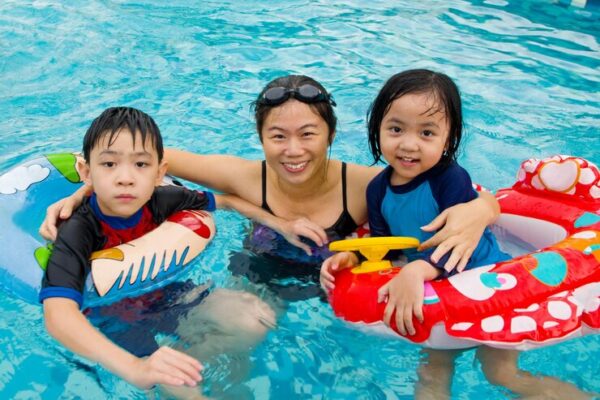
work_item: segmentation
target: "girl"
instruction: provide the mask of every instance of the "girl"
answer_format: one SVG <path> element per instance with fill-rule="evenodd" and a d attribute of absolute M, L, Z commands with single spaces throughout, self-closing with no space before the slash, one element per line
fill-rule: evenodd
<path fill-rule="evenodd" d="M 462 120 L 461 101 L 458 89 L 449 76 L 427 70 L 410 70 L 392 76 L 383 87 L 370 108 L 368 118 L 369 144 L 376 163 L 383 157 L 389 166 L 378 174 L 367 186 L 368 218 L 372 236 L 413 236 L 424 242 L 433 234 L 425 232 L 420 228 L 449 207 L 478 198 L 468 173 L 455 161 L 462 134 Z M 406 250 L 408 262 L 397 276 L 379 289 L 378 299 L 387 302 L 384 314 L 384 322 L 389 325 L 394 312 L 396 324 L 401 334 L 414 335 L 413 315 L 422 322 L 423 290 L 425 281 L 448 276 L 449 272 L 444 269 L 445 257 L 436 261 L 431 256 L 433 251 Z M 575 388 L 549 378 L 542 383 L 540 379 L 517 369 L 518 351 L 500 350 L 481 345 L 477 353 L 486 377 L 494 384 L 502 385 L 522 395 L 548 394 L 550 385 L 558 394 L 562 390 L 579 391 Z M 454 358 L 460 353 L 456 351 L 427 350 L 429 362 L 420 367 L 416 396 L 449 396 Z M 509 255 L 501 251 L 492 233 L 487 229 L 471 253 L 462 255 L 467 261 L 465 266 L 452 273 L 509 259 Z M 332 289 L 335 281 L 332 272 L 355 265 L 359 262 L 355 253 L 343 252 L 328 258 L 321 267 L 321 284 L 326 289 Z"/>

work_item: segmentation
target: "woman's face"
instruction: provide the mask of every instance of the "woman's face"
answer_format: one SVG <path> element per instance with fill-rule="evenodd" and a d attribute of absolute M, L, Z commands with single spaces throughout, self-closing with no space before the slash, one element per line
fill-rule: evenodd
<path fill-rule="evenodd" d="M 262 128 L 263 147 L 266 161 L 271 168 L 275 171 L 280 179 L 291 184 L 302 184 L 315 177 L 324 177 L 329 143 L 329 130 L 327 124 L 319 114 L 313 111 L 309 105 L 291 98 L 279 106 L 274 108 L 268 113 Z"/>

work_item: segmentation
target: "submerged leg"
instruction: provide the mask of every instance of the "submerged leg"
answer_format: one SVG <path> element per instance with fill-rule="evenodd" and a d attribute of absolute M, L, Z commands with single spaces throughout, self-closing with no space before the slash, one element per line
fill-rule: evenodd
<path fill-rule="evenodd" d="M 492 348 L 487 346 L 481 346 L 477 351 L 477 357 L 481 363 L 483 372 L 490 383 L 498 386 L 502 386 L 521 396 L 532 399 L 567 399 L 571 400 L 586 399 L 590 399 L 591 395 L 584 392 L 579 389 L 574 385 L 551 377 L 540 375 L 534 375 L 518 368 L 518 363 L 519 351 Z"/>
<path fill-rule="evenodd" d="M 454 364 L 456 357 L 463 351 L 459 350 L 445 350 L 423 349 L 423 353 L 427 356 L 421 362 L 418 369 L 418 381 L 415 387 L 415 399 L 450 399 L 452 377 L 454 372 Z"/>
<path fill-rule="evenodd" d="M 250 353 L 256 345 L 260 343 L 268 331 L 276 326 L 275 314 L 271 307 L 255 295 L 242 291 L 217 288 L 211 291 L 205 299 L 179 319 L 176 331 L 181 343 L 177 348 L 196 358 L 204 365 L 210 364 L 211 372 L 215 369 L 226 371 L 227 381 L 242 381 L 250 369 Z M 202 399 L 201 388 L 177 387 L 179 388 L 163 387 L 170 395 L 177 398 Z M 236 389 L 231 387 L 220 388 L 217 382 L 211 382 L 211 392 L 220 398 L 220 390 L 232 391 Z"/>

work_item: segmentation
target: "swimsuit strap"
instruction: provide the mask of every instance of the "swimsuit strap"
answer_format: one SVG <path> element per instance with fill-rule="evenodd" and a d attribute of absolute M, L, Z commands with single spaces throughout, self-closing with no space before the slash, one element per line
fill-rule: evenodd
<path fill-rule="evenodd" d="M 343 201 L 343 212 L 346 213 L 347 211 L 347 203 L 346 184 L 346 163 L 342 161 L 342 181 Z"/>
<path fill-rule="evenodd" d="M 267 194 L 267 181 L 266 166 L 266 162 L 264 159 L 261 163 L 262 185 L 262 201 L 261 208 L 267 211 L 272 214 L 273 213 L 269 205 L 268 205 L 266 196 Z M 342 178 L 343 210 L 343 214 L 348 213 L 347 206 L 347 195 L 346 191 L 347 181 L 346 177 L 347 173 L 347 164 L 344 162 L 342 162 L 342 168 L 341 172 Z"/>
<path fill-rule="evenodd" d="M 262 174 L 262 201 L 261 208 L 270 213 L 273 214 L 273 213 L 268 204 L 266 198 L 267 183 L 266 181 L 267 177 L 266 172 L 266 160 L 263 160 L 261 164 Z"/>

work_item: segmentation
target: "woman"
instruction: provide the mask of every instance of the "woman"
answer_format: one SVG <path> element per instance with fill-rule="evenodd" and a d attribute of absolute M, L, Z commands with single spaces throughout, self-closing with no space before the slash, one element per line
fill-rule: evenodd
<path fill-rule="evenodd" d="M 253 280 L 266 280 L 280 268 L 282 259 L 299 261 L 304 268 L 309 270 L 309 286 L 314 283 L 314 290 L 318 290 L 318 266 L 328 254 L 326 244 L 350 234 L 367 220 L 366 189 L 368 183 L 381 171 L 381 167 L 369 167 L 346 163 L 328 158 L 329 149 L 335 137 L 337 120 L 333 108 L 335 102 L 320 83 L 307 76 L 290 75 L 275 79 L 262 90 L 254 104 L 257 131 L 265 153 L 265 161 L 256 161 L 228 155 L 201 155 L 173 149 L 165 152 L 169 173 L 218 191 L 234 195 L 279 217 L 264 216 L 261 221 L 276 228 L 278 233 L 258 224 L 246 241 L 246 247 L 273 260 L 273 269 L 264 270 L 265 263 L 244 262 L 235 254 L 231 268 L 236 272 L 246 273 Z M 480 197 L 468 203 L 455 206 L 442 213 L 424 229 L 428 231 L 441 230 L 421 245 L 422 249 L 438 245 L 433 255 L 435 261 L 452 249 L 446 266 L 448 270 L 466 265 L 484 230 L 498 216 L 499 208 L 494 196 L 483 192 Z M 83 187 L 71 197 L 50 207 L 47 218 L 39 231 L 44 237 L 51 238 L 55 232 L 57 215 L 65 219 L 87 191 Z M 295 267 L 290 271 L 291 275 L 304 273 Z M 261 271 L 254 270 L 260 265 Z"/>

